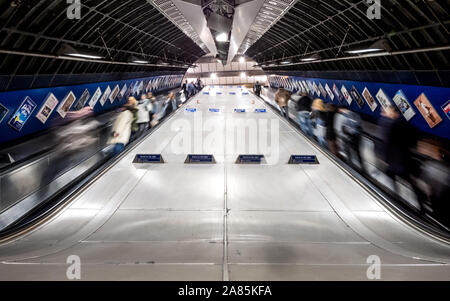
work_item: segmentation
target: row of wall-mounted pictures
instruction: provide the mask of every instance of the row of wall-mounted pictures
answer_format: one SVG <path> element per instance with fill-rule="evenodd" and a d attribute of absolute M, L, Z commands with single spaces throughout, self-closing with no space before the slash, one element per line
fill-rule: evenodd
<path fill-rule="evenodd" d="M 142 80 L 134 82 L 128 86 L 126 83 L 121 87 L 118 83 L 112 88 L 108 85 L 103 93 L 99 86 L 92 95 L 87 87 L 81 95 L 78 99 L 72 90 L 66 95 L 62 101 L 59 101 L 53 93 L 49 93 L 35 116 L 40 121 L 45 124 L 55 110 L 59 114 L 61 118 L 65 118 L 69 110 L 78 111 L 82 109 L 87 105 L 93 108 L 99 103 L 103 107 L 108 100 L 112 105 L 116 100 L 121 101 L 125 96 L 125 100 L 130 96 L 142 93 L 154 92 L 159 90 L 177 86 L 181 83 L 182 76 L 171 76 L 158 77 L 146 80 Z M 15 130 L 20 132 L 30 118 L 37 107 L 36 103 L 30 96 L 26 96 L 12 116 L 8 120 L 8 125 Z M 0 103 L 0 124 L 2 123 L 9 111 L 4 105 Z"/>
<path fill-rule="evenodd" d="M 363 88 L 362 93 L 360 93 L 355 85 L 351 85 L 350 89 L 343 83 L 340 88 L 336 83 L 327 82 L 323 85 L 323 80 L 319 81 L 311 80 L 304 80 L 293 77 L 283 76 L 271 76 L 269 79 L 270 85 L 274 87 L 282 87 L 293 92 L 299 91 L 308 93 L 313 97 L 317 96 L 326 100 L 330 99 L 334 103 L 351 106 L 354 101 L 361 110 L 367 104 L 373 113 L 379 107 L 377 100 L 383 109 L 386 110 L 395 104 L 406 120 L 409 121 L 416 116 L 416 112 L 402 89 L 399 89 L 393 96 L 393 102 L 388 94 L 380 87 L 374 97 L 367 86 Z M 421 92 L 413 103 L 431 129 L 435 127 L 443 121 L 442 118 L 424 92 Z M 450 99 L 441 106 L 444 115 L 450 120 Z"/>

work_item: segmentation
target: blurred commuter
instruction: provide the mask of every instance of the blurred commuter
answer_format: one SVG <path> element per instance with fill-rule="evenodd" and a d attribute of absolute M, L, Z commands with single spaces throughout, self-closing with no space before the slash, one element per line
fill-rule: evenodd
<path fill-rule="evenodd" d="M 328 146 L 326 138 L 327 124 L 327 114 L 324 103 L 322 99 L 317 98 L 313 102 L 311 108 L 312 109 L 311 118 L 315 120 L 316 129 L 315 133 L 318 141 L 321 146 L 325 148 L 329 147 Z"/>
<path fill-rule="evenodd" d="M 196 94 L 195 91 L 195 87 L 193 82 L 189 82 L 191 83 L 188 83 L 187 87 L 188 91 L 188 98 L 192 97 L 193 96 Z"/>
<path fill-rule="evenodd" d="M 338 154 L 337 137 L 334 124 L 337 111 L 337 107 L 334 105 L 329 103 L 325 105 L 326 115 L 326 122 L 327 126 L 326 133 L 326 137 L 328 148 L 333 154 L 337 156 Z"/>
<path fill-rule="evenodd" d="M 137 121 L 136 121 L 138 128 L 138 130 L 134 138 L 138 138 L 142 136 L 148 128 L 149 127 L 150 119 L 150 113 L 148 112 L 152 112 L 153 106 L 151 102 L 144 93 L 141 97 L 141 99 L 137 104 Z"/>
<path fill-rule="evenodd" d="M 444 147 L 441 143 L 432 139 L 424 139 L 418 143 L 417 151 L 422 157 L 420 175 L 419 177 L 421 182 L 426 188 L 427 199 L 428 203 L 431 207 L 432 213 L 435 218 L 446 226 L 450 228 L 450 203 L 449 199 L 450 187 L 450 167 L 448 147 Z"/>
<path fill-rule="evenodd" d="M 119 115 L 114 123 L 110 139 L 108 141 L 108 145 L 114 145 L 112 153 L 113 157 L 114 156 L 122 152 L 125 148 L 125 146 L 129 143 L 134 125 L 136 124 L 137 116 L 137 100 L 133 97 L 129 97 L 128 102 L 124 105 L 123 110 Z"/>
<path fill-rule="evenodd" d="M 295 107 L 298 113 L 298 118 L 301 130 L 306 134 L 310 136 L 313 136 L 312 130 L 311 119 L 311 114 L 312 100 L 307 93 L 302 92 L 294 95 L 291 97 L 295 103 Z"/>
<path fill-rule="evenodd" d="M 354 166 L 354 159 L 356 159 L 359 165 L 360 172 L 364 173 L 365 171 L 364 165 L 360 149 L 361 143 L 362 128 L 360 115 L 346 108 L 342 107 L 339 109 L 339 113 L 344 117 L 341 124 L 341 137 L 343 141 L 343 145 L 344 151 L 346 155 L 346 160 L 350 165 Z"/>
<path fill-rule="evenodd" d="M 260 97 L 262 88 L 260 83 L 259 82 L 258 80 L 254 86 L 254 89 L 253 89 L 256 96 L 259 97 Z"/>
<path fill-rule="evenodd" d="M 202 82 L 200 78 L 198 78 L 195 87 L 196 85 L 196 88 L 197 92 L 201 91 L 203 87 L 202 84 Z"/>
<path fill-rule="evenodd" d="M 186 79 L 182 86 L 182 90 L 184 95 L 185 95 L 186 98 L 188 98 L 188 82 Z"/>
<path fill-rule="evenodd" d="M 278 105 L 279 105 L 281 112 L 282 116 L 288 119 L 289 119 L 289 108 L 288 106 L 291 95 L 291 92 L 285 90 L 283 86 L 281 86 L 279 90 L 276 92 L 275 96 L 275 100 Z"/>
<path fill-rule="evenodd" d="M 379 157 L 384 163 L 385 174 L 392 179 L 394 192 L 396 197 L 400 197 L 400 189 L 397 182 L 397 176 L 409 183 L 417 197 L 421 210 L 423 210 L 422 202 L 425 198 L 423 191 L 418 188 L 416 181 L 413 177 L 418 175 L 418 166 L 417 162 L 413 160 L 412 150 L 417 144 L 413 128 L 402 118 L 395 108 L 391 107 L 382 111 L 382 115 L 379 119 L 379 123 L 381 143 L 378 147 Z"/>
<path fill-rule="evenodd" d="M 157 107 L 156 102 L 156 98 L 151 91 L 147 95 L 147 99 L 150 101 L 152 108 L 148 113 L 149 115 L 149 127 L 152 127 L 152 121 L 155 117 L 156 109 Z"/>

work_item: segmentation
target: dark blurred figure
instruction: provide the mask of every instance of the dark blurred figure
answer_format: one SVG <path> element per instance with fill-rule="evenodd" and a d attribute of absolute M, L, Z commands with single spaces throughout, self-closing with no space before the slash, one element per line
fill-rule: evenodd
<path fill-rule="evenodd" d="M 346 108 L 342 107 L 337 111 L 344 117 L 341 125 L 342 133 L 341 139 L 342 137 L 344 151 L 347 157 L 346 160 L 350 165 L 355 166 L 353 162 L 355 158 L 359 165 L 359 169 L 361 173 L 365 173 L 364 165 L 360 149 L 362 132 L 361 117 L 356 113 Z"/>
<path fill-rule="evenodd" d="M 255 84 L 253 89 L 256 96 L 259 97 L 260 97 L 262 88 L 260 83 L 259 82 L 258 80 L 256 83 L 257 84 Z"/>
<path fill-rule="evenodd" d="M 326 122 L 327 126 L 326 131 L 326 138 L 328 146 L 328 148 L 333 154 L 337 156 L 339 152 L 338 150 L 337 141 L 337 137 L 334 124 L 335 118 L 337 111 L 337 107 L 334 105 L 329 103 L 325 105 L 326 117 Z"/>
<path fill-rule="evenodd" d="M 146 94 L 142 94 L 141 98 L 137 103 L 137 121 L 136 121 L 138 128 L 138 130 L 135 136 L 135 140 L 136 139 L 142 136 L 145 132 L 148 129 L 150 120 L 150 116 L 149 112 L 151 112 L 153 108 L 153 106 L 150 100 L 151 99 L 148 99 Z"/>
<path fill-rule="evenodd" d="M 416 147 L 417 142 L 414 130 L 400 115 L 395 108 L 391 107 L 383 111 L 378 123 L 380 131 L 381 142 L 378 147 L 379 157 L 385 165 L 385 174 L 392 179 L 395 196 L 400 198 L 400 192 L 396 177 L 398 177 L 409 183 L 415 193 L 422 211 L 425 210 L 421 203 L 427 198 L 419 188 L 414 178 L 418 176 L 419 170 L 418 162 L 413 159 L 412 153 L 412 149 Z"/>
<path fill-rule="evenodd" d="M 187 87 L 188 93 L 188 97 L 186 98 L 189 98 L 196 94 L 195 89 L 194 83 L 193 82 L 189 82 L 191 83 L 188 83 Z"/>
<path fill-rule="evenodd" d="M 295 108 L 297 111 L 298 119 L 300 126 L 301 130 L 306 134 L 310 136 L 313 136 L 311 121 L 311 114 L 312 100 L 307 93 L 302 92 L 291 96 L 292 99 L 295 103 Z"/>
<path fill-rule="evenodd" d="M 153 110 L 149 111 L 149 128 L 152 127 L 152 121 L 155 117 L 155 115 L 157 107 L 156 102 L 156 98 L 151 91 L 147 95 L 147 100 L 148 98 L 151 104 Z"/>
<path fill-rule="evenodd" d="M 133 97 L 129 97 L 128 101 L 123 107 L 123 109 L 115 121 L 113 126 L 111 135 L 108 141 L 108 145 L 115 145 L 112 151 L 112 155 L 114 156 L 120 153 L 124 150 L 126 145 L 130 142 L 132 132 L 137 130 L 136 126 L 137 116 L 137 100 Z"/>
<path fill-rule="evenodd" d="M 188 82 L 186 79 L 185 81 L 182 85 L 182 90 L 186 98 L 188 98 Z"/>
<path fill-rule="evenodd" d="M 313 101 L 311 109 L 312 109 L 311 117 L 315 122 L 315 127 L 316 129 L 315 134 L 319 143 L 322 147 L 326 148 L 328 147 L 326 138 L 327 124 L 327 112 L 326 112 L 324 103 L 322 99 L 317 98 Z"/>
<path fill-rule="evenodd" d="M 197 91 L 197 92 L 201 91 L 203 87 L 202 82 L 200 78 L 198 78 L 195 86 Z"/>
<path fill-rule="evenodd" d="M 291 95 L 292 95 L 290 91 L 285 90 L 283 86 L 281 86 L 279 90 L 276 92 L 275 97 L 275 102 L 279 105 L 281 112 L 282 116 L 288 119 L 289 119 L 289 110 L 288 105 Z"/>
<path fill-rule="evenodd" d="M 418 142 L 417 151 L 422 158 L 419 178 L 421 182 L 426 188 L 427 202 L 433 212 L 432 215 L 440 222 L 450 228 L 450 203 L 449 199 L 450 191 L 450 167 L 448 146 L 447 148 L 440 142 L 433 139 L 424 139 Z"/>

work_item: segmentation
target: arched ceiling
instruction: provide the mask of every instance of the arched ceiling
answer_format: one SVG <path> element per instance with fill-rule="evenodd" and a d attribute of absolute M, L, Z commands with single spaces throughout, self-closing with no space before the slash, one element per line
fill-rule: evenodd
<path fill-rule="evenodd" d="M 68 5 L 66 0 L 0 0 L 0 73 L 9 75 L 32 74 L 71 74 L 127 72 L 161 70 L 186 70 L 189 65 L 205 54 L 202 49 L 166 18 L 147 0 L 82 0 L 81 19 L 68 19 L 67 14 Z M 101 55 L 106 62 L 62 60 L 55 57 L 62 44 L 68 44 L 77 48 L 92 51 Z M 130 56 L 143 57 L 149 62 L 147 66 L 128 64 Z"/>
<path fill-rule="evenodd" d="M 381 19 L 368 19 L 367 12 L 371 1 L 363 0 L 298 0 L 283 17 L 249 48 L 246 54 L 261 64 L 265 70 L 424 70 L 449 69 L 449 20 L 450 0 L 382 0 Z M 345 51 L 359 46 L 373 43 L 380 39 L 386 39 L 392 49 L 386 55 L 369 57 L 350 55 Z M 313 62 L 306 62 L 301 59 L 316 54 L 322 59 Z M 271 0 L 276 8 L 276 3 L 284 0 Z"/>

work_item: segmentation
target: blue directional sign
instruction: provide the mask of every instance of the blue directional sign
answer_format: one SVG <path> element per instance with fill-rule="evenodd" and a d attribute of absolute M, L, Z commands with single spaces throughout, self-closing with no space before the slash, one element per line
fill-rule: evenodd
<path fill-rule="evenodd" d="M 222 95 L 224 93 L 220 92 L 216 92 L 217 95 Z"/>
<path fill-rule="evenodd" d="M 234 112 L 237 113 L 244 113 L 247 111 L 244 109 L 235 109 Z"/>
<path fill-rule="evenodd" d="M 261 164 L 264 158 L 264 155 L 239 155 L 236 161 L 237 164 Z"/>
<path fill-rule="evenodd" d="M 203 95 L 210 95 L 210 92 L 203 92 Z"/>
<path fill-rule="evenodd" d="M 249 92 L 243 92 L 242 95 L 249 95 Z"/>
<path fill-rule="evenodd" d="M 230 95 L 236 95 L 236 92 L 229 92 Z"/>
<path fill-rule="evenodd" d="M 319 162 L 316 156 L 314 155 L 292 155 L 288 163 L 291 164 L 319 164 Z"/>
<path fill-rule="evenodd" d="M 189 154 L 186 159 L 185 162 L 187 164 L 212 164 L 216 163 L 215 159 L 213 155 L 197 154 Z"/>
<path fill-rule="evenodd" d="M 255 109 L 255 113 L 265 113 L 268 111 L 265 109 Z"/>
<path fill-rule="evenodd" d="M 161 154 L 137 154 L 134 159 L 133 163 L 141 163 L 139 164 L 148 163 L 164 163 L 164 159 L 163 159 Z"/>
<path fill-rule="evenodd" d="M 220 109 L 211 108 L 210 107 L 209 112 L 215 113 L 219 113 L 220 111 Z"/>
<path fill-rule="evenodd" d="M 187 113 L 188 112 L 194 113 L 198 110 L 195 108 L 186 108 Z"/>

